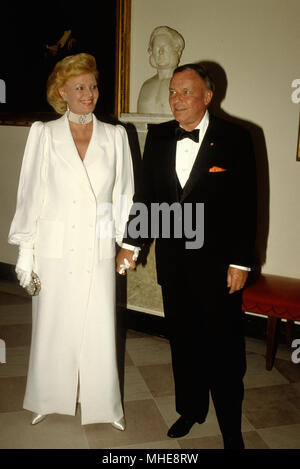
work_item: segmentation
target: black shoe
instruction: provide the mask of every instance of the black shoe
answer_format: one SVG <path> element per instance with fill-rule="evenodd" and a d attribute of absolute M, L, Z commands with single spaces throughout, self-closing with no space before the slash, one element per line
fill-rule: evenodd
<path fill-rule="evenodd" d="M 224 449 L 245 449 L 243 438 L 241 433 L 239 435 L 223 437 L 224 443 Z"/>
<path fill-rule="evenodd" d="M 197 421 L 195 420 L 186 419 L 185 417 L 181 416 L 170 428 L 167 434 L 170 438 L 178 438 L 187 435 L 192 427 Z M 198 421 L 198 423 L 203 423 L 205 419 L 202 421 Z"/>

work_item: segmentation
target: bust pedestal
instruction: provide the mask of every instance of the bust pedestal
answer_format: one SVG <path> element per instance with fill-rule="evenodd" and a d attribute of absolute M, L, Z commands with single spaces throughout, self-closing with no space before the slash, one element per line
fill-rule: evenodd
<path fill-rule="evenodd" d="M 133 310 L 153 314 L 159 316 L 163 316 L 163 306 L 161 288 L 157 283 L 155 260 L 155 240 L 151 247 L 145 263 L 138 263 L 136 271 L 127 271 L 127 308 Z M 172 114 L 168 115 L 129 113 L 121 114 L 120 121 L 125 124 L 129 123 L 133 125 L 137 133 L 141 154 L 143 154 L 144 147 L 148 129 L 148 124 L 157 124 L 168 121 L 173 119 Z M 142 255 L 139 262 L 143 257 Z"/>
<path fill-rule="evenodd" d="M 148 124 L 157 124 L 169 121 L 174 119 L 172 114 L 152 114 L 130 113 L 122 113 L 120 118 L 120 122 L 133 124 L 137 132 L 140 146 L 141 154 L 143 153 L 146 137 L 148 130 Z"/>

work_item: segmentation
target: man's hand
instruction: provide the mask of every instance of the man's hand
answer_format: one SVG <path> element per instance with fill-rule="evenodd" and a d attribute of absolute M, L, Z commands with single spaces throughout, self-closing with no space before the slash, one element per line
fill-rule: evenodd
<path fill-rule="evenodd" d="M 243 288 L 247 279 L 248 275 L 248 271 L 240 269 L 233 267 L 230 266 L 228 269 L 227 276 L 227 285 L 230 289 L 228 294 L 231 294 Z"/>
<path fill-rule="evenodd" d="M 134 270 L 136 267 L 136 262 L 133 260 L 134 252 L 133 250 L 129 250 L 127 249 L 121 248 L 116 258 L 116 270 L 119 274 L 124 275 L 126 275 L 126 271 L 123 266 L 127 264 L 126 263 L 125 258 L 128 261 L 130 270 Z"/>

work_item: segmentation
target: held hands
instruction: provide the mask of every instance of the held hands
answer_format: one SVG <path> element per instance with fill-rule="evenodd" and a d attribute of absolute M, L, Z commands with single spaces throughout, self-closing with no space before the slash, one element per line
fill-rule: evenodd
<path fill-rule="evenodd" d="M 16 272 L 19 283 L 23 288 L 26 288 L 29 284 L 31 280 L 31 276 L 33 268 L 33 262 L 34 258 L 33 249 L 31 248 L 21 248 L 20 246 L 19 251 L 19 255 L 15 270 Z"/>
<path fill-rule="evenodd" d="M 233 267 L 229 266 L 227 273 L 227 285 L 229 289 L 230 287 L 229 294 L 230 294 L 243 288 L 247 279 L 248 275 L 248 271 L 240 269 Z"/>
<path fill-rule="evenodd" d="M 124 275 L 126 275 L 126 271 L 127 269 L 134 270 L 136 267 L 137 254 L 134 250 L 124 249 L 126 248 L 121 248 L 116 258 L 116 270 L 119 274 Z"/>

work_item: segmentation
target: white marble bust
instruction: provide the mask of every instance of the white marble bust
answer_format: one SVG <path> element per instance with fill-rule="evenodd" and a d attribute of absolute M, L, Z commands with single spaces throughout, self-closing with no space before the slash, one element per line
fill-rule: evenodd
<path fill-rule="evenodd" d="M 138 97 L 137 112 L 145 114 L 171 114 L 169 103 L 169 83 L 173 73 L 174 69 L 178 66 L 185 44 L 183 37 L 175 30 L 166 26 L 159 26 L 153 30 L 150 37 L 148 51 L 150 64 L 157 69 L 157 74 L 145 81 L 142 86 Z"/>

